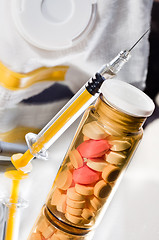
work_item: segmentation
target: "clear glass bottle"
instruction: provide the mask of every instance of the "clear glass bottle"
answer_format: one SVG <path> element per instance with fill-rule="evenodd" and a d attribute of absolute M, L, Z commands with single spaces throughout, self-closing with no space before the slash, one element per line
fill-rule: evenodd
<path fill-rule="evenodd" d="M 52 188 L 48 196 L 45 209 L 49 214 L 49 218 L 58 225 L 67 231 L 77 234 L 86 234 L 96 226 L 100 221 L 108 206 L 124 172 L 129 163 L 134 152 L 143 135 L 143 131 L 142 126 L 147 116 L 151 115 L 154 109 L 154 105 L 150 98 L 142 92 L 134 87 L 121 81 L 107 80 L 103 90 L 103 94 L 101 94 L 94 106 L 90 106 L 86 111 L 79 126 L 67 153 L 54 181 Z"/>
<path fill-rule="evenodd" d="M 30 234 L 28 239 L 31 240 L 73 240 L 87 240 L 92 238 L 93 232 L 82 235 L 81 234 L 77 235 L 74 233 L 69 231 L 69 227 L 67 230 L 67 231 L 60 226 L 54 218 L 54 222 L 51 215 L 47 209 L 46 207 L 43 207 L 38 219 L 37 220 Z"/>

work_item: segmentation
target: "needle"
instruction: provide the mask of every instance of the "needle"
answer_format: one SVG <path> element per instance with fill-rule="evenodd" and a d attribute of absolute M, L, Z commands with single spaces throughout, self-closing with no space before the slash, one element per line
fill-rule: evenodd
<path fill-rule="evenodd" d="M 136 41 L 135 44 L 127 51 L 131 52 L 131 51 L 138 43 L 150 30 L 150 28 Z"/>

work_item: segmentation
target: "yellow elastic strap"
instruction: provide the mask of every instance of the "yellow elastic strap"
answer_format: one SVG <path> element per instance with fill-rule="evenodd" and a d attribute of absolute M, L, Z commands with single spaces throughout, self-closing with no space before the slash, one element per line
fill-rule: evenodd
<path fill-rule="evenodd" d="M 13 143 L 25 143 L 25 136 L 28 132 L 32 132 L 36 134 L 38 134 L 41 129 L 29 127 L 21 126 L 19 126 L 9 131 L 2 133 L 0 133 L 0 141 L 8 142 Z"/>
<path fill-rule="evenodd" d="M 0 62 L 0 84 L 4 87 L 10 90 L 18 90 L 27 88 L 36 83 L 44 81 L 61 81 L 65 80 L 65 75 L 69 67 L 67 66 L 44 67 L 37 69 L 25 74 L 23 73 L 17 73 L 9 69 Z"/>

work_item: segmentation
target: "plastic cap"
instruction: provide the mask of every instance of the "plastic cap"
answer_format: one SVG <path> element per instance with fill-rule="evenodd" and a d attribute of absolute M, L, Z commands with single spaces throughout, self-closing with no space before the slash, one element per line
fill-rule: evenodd
<path fill-rule="evenodd" d="M 101 88 L 101 91 L 104 96 L 110 105 L 123 112 L 129 115 L 137 117 L 147 117 L 151 115 L 153 113 L 155 106 L 152 100 L 143 92 L 137 88 L 125 82 L 119 80 L 115 80 L 109 79 L 111 80 L 106 80 L 103 84 Z"/>
<path fill-rule="evenodd" d="M 70 47 L 77 42 L 85 37 L 89 32 L 93 26 L 95 21 L 97 9 L 97 5 L 95 0 L 25 0 L 21 1 L 17 0 L 12 0 L 12 15 L 16 26 L 19 32 L 24 39 L 33 45 L 42 49 L 51 50 L 65 48 Z"/>

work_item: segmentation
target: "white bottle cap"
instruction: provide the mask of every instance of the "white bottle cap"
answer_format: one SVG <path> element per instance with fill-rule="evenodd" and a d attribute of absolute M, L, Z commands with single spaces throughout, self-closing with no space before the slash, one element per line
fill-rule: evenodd
<path fill-rule="evenodd" d="M 95 20 L 97 7 L 96 0 L 12 0 L 12 13 L 15 24 L 19 32 L 25 40 L 39 48 L 47 50 L 52 50 L 70 47 L 77 42 L 85 37 L 91 29 L 94 24 Z"/>
<path fill-rule="evenodd" d="M 151 115 L 153 113 L 155 106 L 152 100 L 143 92 L 137 88 L 125 82 L 119 80 L 115 80 L 109 79 L 111 80 L 106 80 L 103 84 L 101 88 L 101 91 L 104 96 L 110 105 L 123 112 L 129 115 L 137 117 L 147 117 Z"/>

